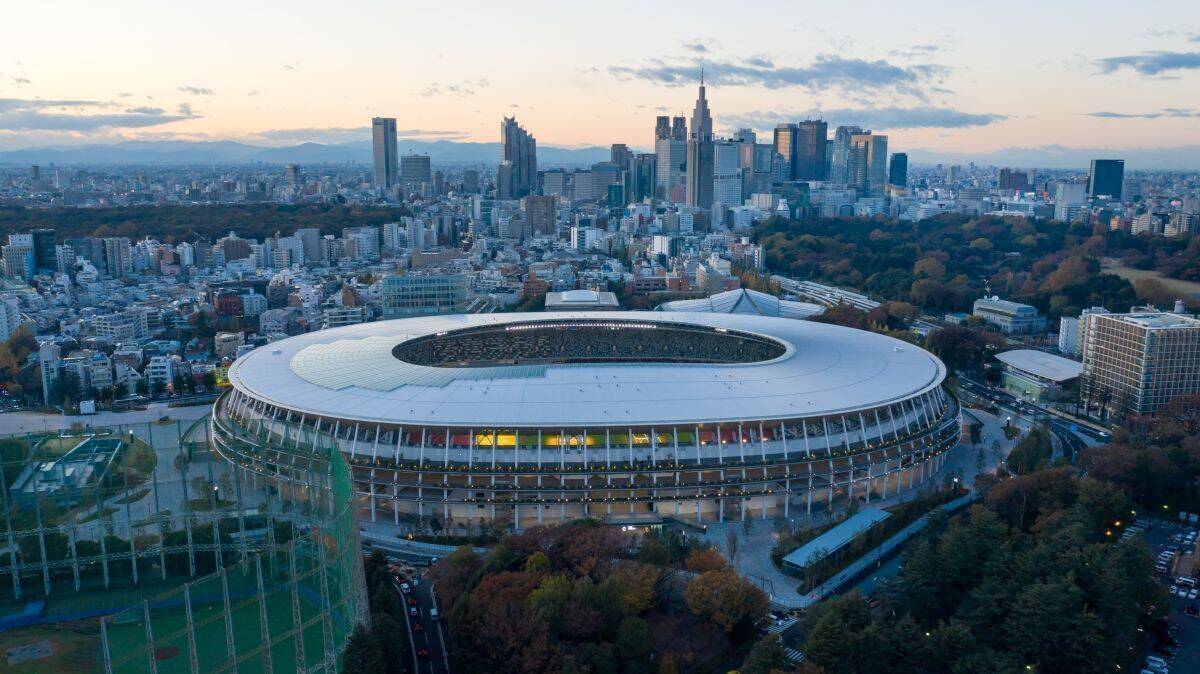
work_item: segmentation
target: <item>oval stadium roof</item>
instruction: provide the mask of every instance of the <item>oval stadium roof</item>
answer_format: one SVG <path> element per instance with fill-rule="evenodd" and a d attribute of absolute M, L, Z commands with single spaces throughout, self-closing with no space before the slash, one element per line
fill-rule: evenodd
<path fill-rule="evenodd" d="M 450 315 L 367 323 L 304 334 L 261 347 L 238 359 L 228 373 L 234 387 L 252 396 L 298 412 L 367 422 L 408 424 L 497 425 L 516 427 L 698 424 L 744 420 L 785 419 L 853 411 L 888 404 L 934 389 L 944 380 L 945 368 L 936 357 L 917 347 L 883 335 L 826 324 L 738 314 L 651 312 L 547 312 L 518 314 Z M 403 361 L 392 354 L 396 345 L 414 338 L 480 326 L 516 327 L 509 323 L 595 321 L 626 329 L 672 323 L 751 333 L 777 341 L 785 347 L 780 356 L 755 362 L 588 362 L 519 364 L 482 367 L 425 366 Z M 566 338 L 580 338 L 580 331 L 564 330 Z"/>

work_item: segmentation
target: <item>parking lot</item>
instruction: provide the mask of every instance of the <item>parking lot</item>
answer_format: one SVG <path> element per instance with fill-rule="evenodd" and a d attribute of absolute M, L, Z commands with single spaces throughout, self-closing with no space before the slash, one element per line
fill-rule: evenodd
<path fill-rule="evenodd" d="M 1137 663 L 1140 667 L 1147 668 L 1145 656 L 1157 656 L 1165 662 L 1167 669 L 1150 667 L 1150 671 L 1163 672 L 1200 672 L 1200 617 L 1188 613 L 1200 614 L 1200 588 L 1191 576 L 1195 574 L 1187 557 L 1194 553 L 1198 531 L 1195 525 L 1154 517 L 1139 517 L 1134 523 L 1135 527 L 1144 528 L 1142 534 L 1158 565 L 1156 570 L 1171 594 L 1169 614 L 1166 619 L 1166 627 L 1154 630 L 1147 638 L 1143 650 L 1143 656 Z M 1176 647 L 1170 648 L 1172 640 Z"/>

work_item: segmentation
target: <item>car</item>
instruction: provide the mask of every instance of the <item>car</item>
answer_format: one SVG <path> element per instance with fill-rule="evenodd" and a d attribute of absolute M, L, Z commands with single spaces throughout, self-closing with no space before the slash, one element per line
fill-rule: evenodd
<path fill-rule="evenodd" d="M 1158 656 L 1151 655 L 1146 658 L 1148 664 L 1154 666 L 1156 665 L 1165 667 L 1167 665 L 1166 661 L 1162 658 Z"/>
<path fill-rule="evenodd" d="M 414 618 L 419 616 L 419 608 L 415 606 L 409 606 L 409 615 Z"/>
<path fill-rule="evenodd" d="M 1194 617 L 1200 614 L 1200 607 L 1193 603 L 1184 608 L 1186 614 Z"/>
<path fill-rule="evenodd" d="M 430 654 L 428 648 L 422 647 L 417 650 L 417 655 L 422 658 L 428 658 Z"/>
<path fill-rule="evenodd" d="M 1197 599 L 1200 595 L 1200 590 L 1193 588 L 1187 591 L 1187 598 L 1192 600 Z"/>
<path fill-rule="evenodd" d="M 423 625 L 419 622 L 414 622 L 412 625 L 412 632 L 420 632 L 424 630 Z"/>
<path fill-rule="evenodd" d="M 413 576 L 411 580 L 412 587 L 416 587 L 420 585 L 420 578 L 417 576 Z"/>
<path fill-rule="evenodd" d="M 406 582 L 406 578 L 400 574 L 395 574 L 392 578 L 392 582 L 398 585 Z"/>
<path fill-rule="evenodd" d="M 399 585 L 401 590 L 404 594 L 408 594 L 411 590 L 411 586 L 406 582 L 404 582 Z"/>
<path fill-rule="evenodd" d="M 439 619 L 438 607 L 434 606 L 429 609 L 429 615 L 430 619 L 436 621 Z"/>
<path fill-rule="evenodd" d="M 410 605 L 414 606 L 418 604 L 418 600 L 414 597 L 410 595 L 407 602 Z"/>

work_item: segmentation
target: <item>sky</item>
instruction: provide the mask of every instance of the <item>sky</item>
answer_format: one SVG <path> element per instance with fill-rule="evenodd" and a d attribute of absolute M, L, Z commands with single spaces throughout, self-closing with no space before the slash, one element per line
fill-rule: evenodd
<path fill-rule="evenodd" d="M 371 116 L 396 117 L 400 137 L 495 142 L 503 115 L 513 115 L 545 145 L 572 146 L 623 144 L 650 148 L 656 114 L 691 114 L 700 67 L 704 66 L 716 131 L 725 135 L 742 126 L 766 132 L 777 123 L 821 115 L 830 125 L 857 124 L 890 135 L 890 148 L 953 152 L 986 152 L 1016 147 L 1145 148 L 1200 144 L 1200 3 L 1183 1 L 925 2 L 659 2 L 643 0 L 418 3 L 369 1 L 206 2 L 24 2 L 5 8 L 0 33 L 0 149 L 137 140 L 234 140 L 263 145 L 366 140 Z"/>

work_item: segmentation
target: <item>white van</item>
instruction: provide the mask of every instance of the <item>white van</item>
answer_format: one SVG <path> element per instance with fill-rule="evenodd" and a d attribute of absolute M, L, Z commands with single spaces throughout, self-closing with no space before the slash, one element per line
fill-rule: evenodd
<path fill-rule="evenodd" d="M 439 613 L 437 608 L 438 607 L 434 606 L 429 609 L 429 615 L 430 619 L 435 621 L 439 619 Z"/>

